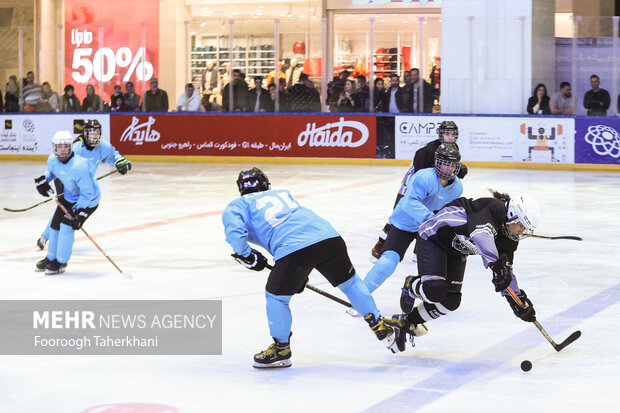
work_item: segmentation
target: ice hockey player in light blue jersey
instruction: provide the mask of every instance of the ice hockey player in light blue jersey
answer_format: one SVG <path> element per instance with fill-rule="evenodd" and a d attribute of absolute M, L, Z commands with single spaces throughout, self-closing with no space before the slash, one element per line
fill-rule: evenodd
<path fill-rule="evenodd" d="M 433 215 L 433 211 L 441 208 L 446 204 L 461 196 L 463 188 L 460 179 L 456 176 L 459 170 L 461 156 L 456 144 L 442 143 L 435 152 L 435 167 L 420 170 L 411 176 L 407 182 L 407 188 L 403 198 L 399 200 L 389 220 L 392 227 L 381 250 L 381 256 L 364 279 L 364 283 L 372 294 L 395 270 L 399 262 L 402 261 L 409 246 L 416 239 L 418 227 L 427 219 Z"/>
<path fill-rule="evenodd" d="M 59 202 L 69 211 L 71 211 L 72 218 L 68 217 L 60 207 L 56 208 L 51 224 L 48 252 L 45 258 L 37 263 L 36 271 L 46 271 L 46 274 L 56 274 L 64 272 L 71 255 L 74 238 L 74 231 L 79 229 L 87 218 L 96 210 L 100 197 L 89 164 L 87 160 L 73 153 L 72 148 L 73 137 L 69 131 L 57 131 L 52 140 L 55 153 L 49 157 L 47 163 L 47 169 L 43 175 L 35 179 L 37 189 L 41 195 L 50 197 L 54 192 L 48 183 L 58 178 L 62 183 L 64 188 L 64 195 L 58 198 Z"/>
<path fill-rule="evenodd" d="M 334 286 L 346 294 L 354 308 L 363 315 L 376 336 L 391 350 L 394 343 L 395 329 L 399 327 L 398 321 L 382 318 L 371 295 L 357 274 L 349 258 L 345 242 L 329 223 L 309 209 L 301 206 L 287 190 L 272 190 L 267 176 L 257 167 L 239 174 L 237 185 L 241 195 L 227 206 L 222 217 L 227 242 L 231 245 L 234 251 L 233 257 L 244 266 L 255 271 L 262 271 L 268 264 L 267 259 L 258 251 L 252 248 L 249 243 L 261 246 L 273 256 L 275 263 L 268 278 L 266 286 L 267 315 L 270 333 L 275 343 L 254 356 L 254 368 L 291 367 L 291 355 L 290 342 L 292 319 L 289 303 L 293 295 L 303 291 L 311 271 L 315 268 Z"/>
<path fill-rule="evenodd" d="M 72 149 L 73 153 L 87 159 L 92 174 L 94 175 L 100 163 L 104 163 L 116 166 L 117 170 L 123 175 L 127 173 L 132 167 L 130 161 L 125 158 L 107 141 L 101 139 L 101 124 L 95 119 L 85 121 L 82 134 L 73 144 Z M 37 241 L 37 246 L 41 251 L 45 248 L 49 235 L 51 219 L 41 236 Z M 63 190 L 62 185 L 55 181 L 56 191 L 59 195 Z M 98 194 L 100 193 L 99 187 L 97 181 L 95 181 L 95 188 Z"/>

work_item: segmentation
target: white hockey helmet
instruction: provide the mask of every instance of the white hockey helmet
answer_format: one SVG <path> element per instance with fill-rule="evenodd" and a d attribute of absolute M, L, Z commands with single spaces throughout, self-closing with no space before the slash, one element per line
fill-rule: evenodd
<path fill-rule="evenodd" d="M 532 235 L 535 229 L 539 225 L 540 219 L 540 208 L 538 202 L 531 196 L 527 194 L 520 194 L 511 198 L 508 203 L 507 220 L 507 224 L 513 223 L 519 221 L 525 228 L 525 232 L 518 238 L 520 239 Z"/>
<path fill-rule="evenodd" d="M 70 158 L 72 151 L 71 147 L 74 141 L 74 138 L 70 131 L 65 130 L 57 131 L 53 137 L 52 142 L 54 150 L 54 153 L 59 160 L 63 162 Z M 65 154 L 59 155 L 57 148 L 58 145 L 69 145 L 69 151 Z"/>

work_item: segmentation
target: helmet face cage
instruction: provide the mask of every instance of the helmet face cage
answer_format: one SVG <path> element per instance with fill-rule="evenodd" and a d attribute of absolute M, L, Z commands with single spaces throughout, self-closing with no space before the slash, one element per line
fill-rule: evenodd
<path fill-rule="evenodd" d="M 87 121 L 84 126 L 83 130 L 84 134 L 84 141 L 87 146 L 91 149 L 95 147 L 99 144 L 101 137 L 101 127 L 100 123 L 96 120 Z"/>
<path fill-rule="evenodd" d="M 71 157 L 72 151 L 73 136 L 69 132 L 65 131 L 58 131 L 52 140 L 54 151 L 55 156 L 57 157 L 59 161 L 64 162 Z M 60 155 L 58 149 L 63 146 L 68 147 L 67 155 Z"/>
<path fill-rule="evenodd" d="M 518 241 L 533 235 L 535 228 L 538 223 L 540 213 L 538 203 L 528 195 L 523 194 L 510 199 L 508 203 L 507 220 L 504 231 L 507 236 L 511 239 Z M 512 235 L 508 233 L 507 225 L 511 224 L 519 222 L 526 229 L 520 234 L 516 235 Z"/>
<path fill-rule="evenodd" d="M 438 129 L 438 138 L 441 143 L 455 143 L 458 139 L 458 135 L 459 133 L 457 125 L 451 121 L 445 121 L 441 123 Z M 451 134 L 455 138 L 450 141 L 446 141 L 445 135 Z"/>
<path fill-rule="evenodd" d="M 255 167 L 250 170 L 245 171 L 241 171 L 237 180 L 237 186 L 241 195 L 245 195 L 250 193 L 264 191 L 269 190 L 271 186 L 269 180 L 265 174 L 258 168 Z"/>
<path fill-rule="evenodd" d="M 455 144 L 441 144 L 435 152 L 435 170 L 439 178 L 447 180 L 454 179 L 460 170 L 461 165 L 460 162 L 460 154 Z"/>

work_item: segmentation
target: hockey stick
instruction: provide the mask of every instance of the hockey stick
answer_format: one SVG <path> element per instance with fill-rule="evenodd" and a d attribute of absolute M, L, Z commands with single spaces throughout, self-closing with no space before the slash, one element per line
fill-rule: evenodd
<path fill-rule="evenodd" d="M 552 346 L 558 352 L 560 351 L 578 339 L 581 335 L 581 331 L 575 331 L 567 338 L 562 342 L 558 344 L 554 341 L 538 321 L 534 321 L 533 323 Z M 521 307 L 521 308 L 525 308 L 525 305 L 519 298 L 512 288 L 509 285 L 506 290 L 507 290 L 517 305 Z"/>
<path fill-rule="evenodd" d="M 55 198 L 51 197 L 50 198 L 29 207 L 21 209 L 17 209 L 3 208 L 5 210 L 9 212 L 24 212 L 46 203 Z M 114 170 L 95 179 L 99 180 L 118 172 L 118 170 Z M 61 193 L 56 196 L 60 196 L 64 194 L 65 193 Z"/>
<path fill-rule="evenodd" d="M 338 303 L 349 308 L 353 308 L 353 306 L 347 301 L 339 298 L 327 292 L 316 287 L 309 283 L 306 283 L 305 287 Z M 273 269 L 273 266 L 267 263 L 266 268 L 271 269 Z"/>
<path fill-rule="evenodd" d="M 129 273 L 124 273 L 116 264 L 106 253 L 97 243 L 86 231 L 82 226 L 81 229 L 84 233 L 93 243 L 99 250 L 112 264 L 124 277 L 128 279 L 133 279 Z M 67 217 L 73 220 L 73 217 L 64 206 L 59 202 L 58 198 L 54 198 L 56 202 L 61 209 Z"/>
<path fill-rule="evenodd" d="M 560 239 L 573 240 L 578 241 L 582 241 L 584 240 L 580 237 L 576 236 L 546 236 L 534 234 L 530 236 L 537 238 L 555 240 Z"/>

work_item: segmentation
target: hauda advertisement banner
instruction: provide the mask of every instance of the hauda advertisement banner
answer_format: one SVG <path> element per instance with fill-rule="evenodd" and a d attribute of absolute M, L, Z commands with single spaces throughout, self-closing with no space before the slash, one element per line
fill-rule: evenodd
<path fill-rule="evenodd" d="M 464 161 L 498 162 L 563 163 L 575 163 L 575 120 L 571 118 L 531 117 L 473 117 L 457 116 L 451 117 L 429 116 L 397 116 L 395 124 L 395 159 L 413 159 L 416 150 L 437 138 L 437 129 L 443 120 L 453 120 L 459 128 L 458 144 Z"/>
<path fill-rule="evenodd" d="M 102 95 L 105 101 L 109 101 L 115 85 L 121 85 L 124 93 L 126 82 L 130 81 L 134 84 L 136 92 L 140 94 L 143 82 L 158 76 L 159 22 L 159 2 L 148 0 L 108 0 L 104 2 L 77 0 L 64 0 L 65 18 L 65 62 L 64 77 L 65 85 L 73 85 L 77 96 L 83 99 L 86 94 L 86 85 L 93 85 L 97 94 Z M 103 94 L 99 89 L 100 80 L 104 85 Z"/>
<path fill-rule="evenodd" d="M 122 154 L 151 155 L 217 156 L 317 157 L 336 158 L 376 158 L 376 121 L 374 116 L 330 116 L 274 115 L 251 116 L 245 115 L 207 115 L 203 116 L 181 115 L 132 115 L 110 115 L 112 143 Z"/>

